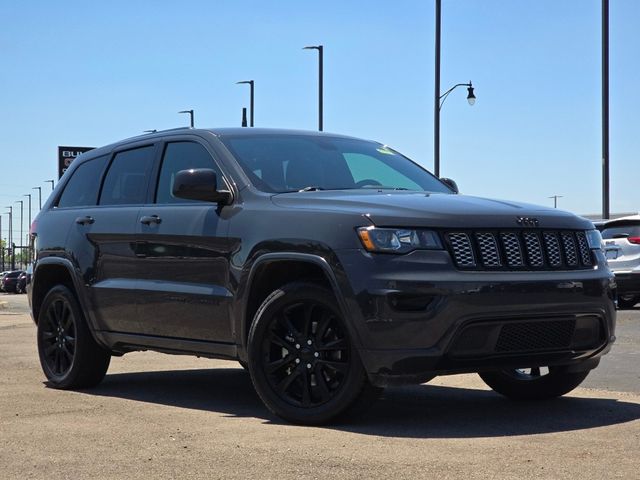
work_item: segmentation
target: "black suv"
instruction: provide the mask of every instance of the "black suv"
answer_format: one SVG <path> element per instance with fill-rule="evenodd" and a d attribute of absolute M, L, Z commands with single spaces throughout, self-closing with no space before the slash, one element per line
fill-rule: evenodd
<path fill-rule="evenodd" d="M 539 399 L 563 395 L 578 386 L 609 349 L 615 337 L 615 283 L 601 249 L 601 236 L 589 221 L 559 210 L 459 195 L 453 181 L 439 179 L 393 149 L 379 143 L 331 134 L 263 129 L 176 129 L 130 139 L 83 154 L 70 166 L 33 225 L 32 238 L 37 254 L 29 296 L 42 366 L 52 387 L 79 388 L 98 384 L 105 375 L 111 356 L 142 349 L 236 360 L 248 369 L 258 395 L 273 412 L 293 422 L 318 424 L 355 411 L 370 403 L 384 386 L 425 382 L 437 375 L 477 371 L 493 390 L 516 399 Z"/>

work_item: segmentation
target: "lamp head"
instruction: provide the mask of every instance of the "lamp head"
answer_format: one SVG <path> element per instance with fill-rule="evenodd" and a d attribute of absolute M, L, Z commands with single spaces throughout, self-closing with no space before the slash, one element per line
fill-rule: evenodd
<path fill-rule="evenodd" d="M 474 105 L 476 100 L 476 96 L 474 94 L 474 89 L 471 82 L 470 81 L 468 88 L 467 87 L 468 92 L 467 99 L 470 106 L 472 106 Z"/>

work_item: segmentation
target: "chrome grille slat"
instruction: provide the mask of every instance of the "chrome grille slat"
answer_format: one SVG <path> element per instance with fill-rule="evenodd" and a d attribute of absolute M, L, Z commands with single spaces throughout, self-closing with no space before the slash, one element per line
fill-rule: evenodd
<path fill-rule="evenodd" d="M 515 231 L 458 231 L 445 233 L 454 262 L 458 268 L 482 270 L 509 270 L 568 269 L 568 270 L 593 268 L 593 257 L 584 231 L 553 231 L 537 229 L 522 229 Z"/>

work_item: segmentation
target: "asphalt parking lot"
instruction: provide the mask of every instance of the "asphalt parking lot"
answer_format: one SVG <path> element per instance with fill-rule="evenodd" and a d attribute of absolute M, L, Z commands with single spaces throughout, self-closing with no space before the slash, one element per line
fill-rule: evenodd
<path fill-rule="evenodd" d="M 26 295 L 0 294 L 0 345 L 0 479 L 43 478 L 387 478 L 585 478 L 637 478 L 640 467 L 640 308 L 619 313 L 616 346 L 581 387 L 562 399 L 540 403 L 512 403 L 493 393 L 474 375 L 440 377 L 425 385 L 391 389 L 361 419 L 351 424 L 314 428 L 287 425 L 271 415 L 261 404 L 246 373 L 236 363 L 149 353 L 135 353 L 113 359 L 106 380 L 96 389 L 81 392 L 59 391 L 47 388 L 39 366 L 35 344 L 35 328 L 28 315 Z"/>

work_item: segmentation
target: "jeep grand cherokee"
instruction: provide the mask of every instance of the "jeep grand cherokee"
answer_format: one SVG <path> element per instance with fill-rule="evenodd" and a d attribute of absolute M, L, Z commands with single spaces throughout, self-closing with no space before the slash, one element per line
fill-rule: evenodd
<path fill-rule="evenodd" d="M 438 179 L 408 158 L 380 143 L 331 134 L 253 128 L 249 129 L 175 129 L 126 140 L 82 154 L 66 172 L 31 228 L 37 255 L 29 296 L 43 371 L 52 386 L 69 389 L 97 385 L 105 375 L 111 356 L 146 350 L 238 360 L 248 369 L 257 393 L 271 411 L 292 422 L 317 425 L 367 405 L 385 386 L 424 382 L 437 375 L 477 372 L 493 390 L 515 399 L 541 399 L 563 395 L 578 386 L 615 339 L 615 284 L 602 252 L 600 235 L 589 221 L 555 209 L 459 195 L 452 181 Z"/>

